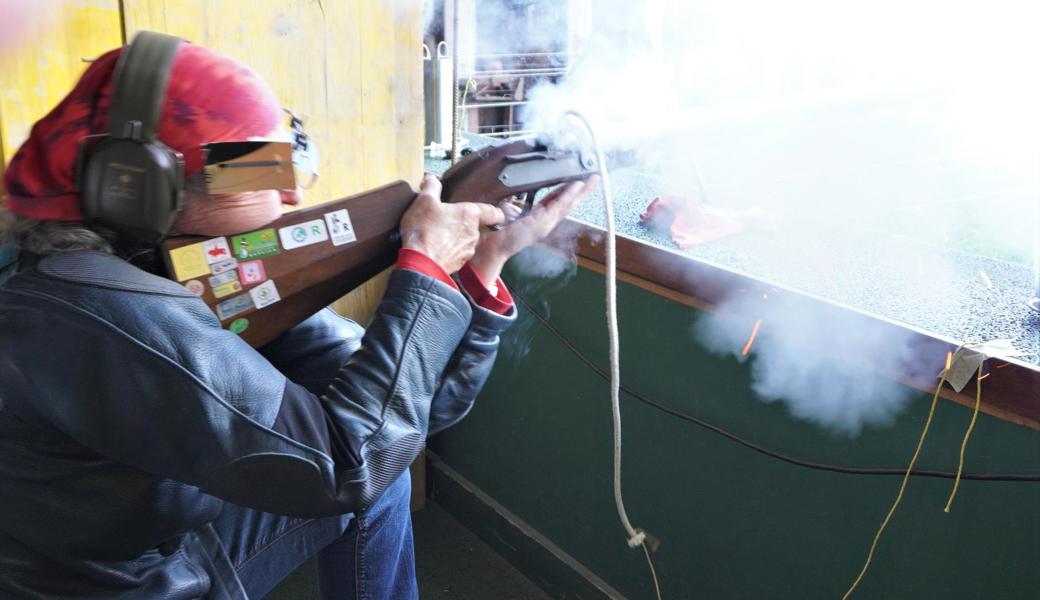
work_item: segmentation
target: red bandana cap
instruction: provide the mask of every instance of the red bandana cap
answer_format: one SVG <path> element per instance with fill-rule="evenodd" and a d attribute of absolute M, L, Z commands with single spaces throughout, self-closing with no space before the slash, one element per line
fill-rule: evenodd
<path fill-rule="evenodd" d="M 187 176 L 201 172 L 203 166 L 200 146 L 204 143 L 241 140 L 270 135 L 284 118 L 280 104 L 271 87 L 248 67 L 235 60 L 199 46 L 182 42 L 175 56 L 158 129 L 158 140 L 183 155 Z M 15 214 L 37 219 L 75 221 L 84 219 L 81 201 L 75 190 L 75 166 L 79 141 L 87 135 L 107 132 L 115 67 L 122 48 L 99 57 L 86 71 L 70 94 L 45 117 L 34 125 L 29 138 L 12 158 L 5 173 L 6 207 Z"/>

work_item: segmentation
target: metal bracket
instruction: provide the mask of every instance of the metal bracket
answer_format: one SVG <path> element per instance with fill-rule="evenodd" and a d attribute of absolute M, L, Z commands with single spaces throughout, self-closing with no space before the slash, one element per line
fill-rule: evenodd
<path fill-rule="evenodd" d="M 591 175 L 598 172 L 597 162 L 594 156 L 574 152 L 554 154 L 543 152 L 530 152 L 506 157 L 509 164 L 504 167 L 498 178 L 504 186 L 514 188 L 528 188 L 541 182 Z"/>

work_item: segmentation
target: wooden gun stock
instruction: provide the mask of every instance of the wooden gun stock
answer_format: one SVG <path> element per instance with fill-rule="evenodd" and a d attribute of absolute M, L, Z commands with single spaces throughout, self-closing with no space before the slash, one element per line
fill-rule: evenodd
<path fill-rule="evenodd" d="M 169 238 L 163 243 L 162 252 L 169 276 L 201 297 L 220 319 L 222 326 L 237 333 L 254 347 L 262 346 L 395 263 L 400 244 L 398 226 L 402 216 L 417 194 L 404 180 L 380 188 L 329 203 L 290 212 L 260 230 L 216 238 L 189 236 Z M 466 157 L 442 175 L 442 200 L 496 203 L 510 195 L 527 194 L 529 204 L 539 189 L 590 176 L 598 171 L 585 155 L 575 152 L 551 152 L 523 139 L 481 149 Z"/>
<path fill-rule="evenodd" d="M 399 248 L 398 223 L 417 194 L 407 182 L 399 181 L 373 190 L 332 202 L 291 212 L 256 232 L 222 238 L 190 236 L 171 238 L 164 243 L 164 257 L 169 275 L 201 297 L 217 315 L 223 327 L 232 329 L 255 348 L 264 345 L 393 264 Z M 270 236 L 262 245 L 252 241 L 265 235 Z M 353 231 L 354 241 L 341 241 L 352 237 L 346 231 Z M 243 240 L 251 245 L 243 248 Z"/>

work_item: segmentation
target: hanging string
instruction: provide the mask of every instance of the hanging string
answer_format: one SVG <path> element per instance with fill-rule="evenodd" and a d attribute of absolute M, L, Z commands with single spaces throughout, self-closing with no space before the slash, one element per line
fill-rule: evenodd
<path fill-rule="evenodd" d="M 630 548 L 642 547 L 648 561 L 658 600 L 661 600 L 660 589 L 655 570 L 646 545 L 647 535 L 645 531 L 632 527 L 624 505 L 621 482 L 622 437 L 619 399 L 620 395 L 620 355 L 619 330 L 617 317 L 616 264 L 616 241 L 613 206 L 613 198 L 609 175 L 603 151 L 588 120 L 579 112 L 572 110 L 564 113 L 564 116 L 573 118 L 581 122 L 588 133 L 595 152 L 600 171 L 606 216 L 607 234 L 605 242 L 606 266 L 605 264 L 607 318 L 609 347 L 611 404 L 613 421 L 613 479 L 615 504 L 619 518 L 628 536 L 627 542 Z"/>
<path fill-rule="evenodd" d="M 847 600 L 858 586 L 868 570 L 881 536 L 901 502 L 910 477 L 911 472 L 918 459 L 926 437 L 933 419 L 939 396 L 950 370 L 952 358 L 956 353 L 947 354 L 946 366 L 941 373 L 939 382 L 935 390 L 927 418 L 914 453 L 906 469 L 896 498 L 874 537 L 864 564 L 857 577 L 843 597 L 843 600 Z"/>
<path fill-rule="evenodd" d="M 454 165 L 459 159 L 460 154 L 459 142 L 461 123 L 459 112 L 460 97 L 459 82 L 459 70 L 460 40 L 459 25 L 460 21 L 459 12 L 460 1 L 454 0 L 452 4 L 453 8 L 453 35 L 452 64 L 452 84 L 453 88 L 452 111 L 452 131 L 451 164 Z"/>
<path fill-rule="evenodd" d="M 977 392 L 975 404 L 971 420 L 965 434 L 960 448 L 959 463 L 951 493 L 944 509 L 944 512 L 949 513 L 953 502 L 958 490 L 965 461 L 965 454 L 967 443 L 975 425 L 981 404 L 982 386 L 981 382 L 985 377 L 982 372 L 982 366 L 981 362 L 976 375 Z"/>

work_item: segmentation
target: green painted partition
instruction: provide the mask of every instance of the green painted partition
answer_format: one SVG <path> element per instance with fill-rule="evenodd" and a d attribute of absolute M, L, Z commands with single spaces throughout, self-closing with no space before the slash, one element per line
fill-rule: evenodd
<path fill-rule="evenodd" d="M 834 473 L 786 464 L 626 396 L 622 396 L 624 497 L 632 522 L 661 540 L 654 558 L 665 598 L 840 598 L 861 568 L 872 538 L 898 491 L 901 477 Z M 654 597 L 643 552 L 629 549 L 613 504 L 609 386 L 523 308 L 517 324 L 505 335 L 499 361 L 473 412 L 460 424 L 431 440 L 431 447 L 444 462 L 628 598 Z M 691 328 L 705 313 L 623 282 L 618 284 L 623 382 L 654 400 L 712 423 L 763 446 L 806 460 L 856 467 L 906 468 L 926 417 L 931 396 L 917 394 L 892 426 L 868 428 L 853 440 L 791 417 L 781 403 L 762 403 L 751 390 L 750 364 L 708 353 L 696 340 Z M 951 514 L 942 512 L 953 481 L 914 476 L 855 598 L 1040 598 L 1040 482 L 963 481 Z M 581 268 L 576 274 L 551 280 L 527 278 L 511 270 L 506 276 L 510 286 L 601 367 L 608 365 L 603 275 Z M 968 448 L 966 469 L 975 472 L 1040 472 L 1040 439 L 1035 432 L 981 414 Z M 972 411 L 942 400 L 917 468 L 955 471 L 959 448 Z M 479 533 L 490 526 L 462 509 L 455 514 Z M 552 576 L 529 572 L 537 582 Z M 578 597 L 557 590 L 556 597 Z"/>

